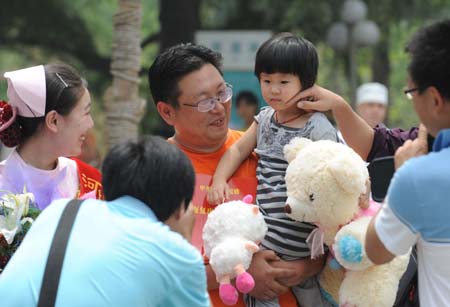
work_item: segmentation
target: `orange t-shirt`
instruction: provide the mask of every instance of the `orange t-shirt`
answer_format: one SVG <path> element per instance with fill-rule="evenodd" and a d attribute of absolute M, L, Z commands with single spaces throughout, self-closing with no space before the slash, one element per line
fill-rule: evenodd
<path fill-rule="evenodd" d="M 229 129 L 228 133 L 227 140 L 222 147 L 218 150 L 214 152 L 208 153 L 201 153 L 192 151 L 185 147 L 181 145 L 177 144 L 182 151 L 188 156 L 192 163 L 196 173 L 199 174 L 213 175 L 219 162 L 221 158 L 228 148 L 242 136 L 243 132 Z M 248 159 L 244 161 L 232 177 L 256 177 L 257 155 L 253 153 Z"/>
<path fill-rule="evenodd" d="M 204 223 L 210 208 L 204 199 L 206 193 L 207 185 L 211 182 L 208 178 L 213 175 L 221 158 L 228 148 L 242 136 L 243 132 L 229 129 L 227 140 L 223 146 L 215 152 L 209 153 L 202 153 L 194 152 L 181 145 L 177 144 L 182 151 L 190 158 L 196 173 L 196 186 L 193 199 L 194 207 L 194 211 L 196 214 L 196 228 L 194 225 L 193 238 L 193 243 L 199 242 L 201 234 L 199 229 Z M 235 180 L 237 185 L 241 182 L 252 182 L 252 186 L 241 187 L 241 191 L 250 190 L 255 197 L 256 189 L 256 176 L 257 156 L 253 152 L 240 166 L 229 180 Z M 289 290 L 288 292 L 279 298 L 281 307 L 297 306 L 295 298 Z M 220 300 L 218 288 L 209 291 L 210 298 L 213 306 L 218 307 L 227 306 Z M 235 307 L 245 307 L 241 294 Z M 200 203 L 200 208 L 196 207 Z M 204 210 L 199 213 L 200 209 Z M 238 192 L 237 194 L 242 194 Z"/>

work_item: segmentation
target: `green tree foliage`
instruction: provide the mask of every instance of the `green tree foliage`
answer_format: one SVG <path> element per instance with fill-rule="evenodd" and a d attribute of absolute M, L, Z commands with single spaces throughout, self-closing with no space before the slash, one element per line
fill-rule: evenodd
<path fill-rule="evenodd" d="M 19 51 L 24 51 L 24 47 L 39 47 L 49 54 L 53 54 L 70 55 L 70 57 L 74 57 L 90 69 L 103 72 L 108 70 L 109 61 L 108 57 L 101 56 L 97 50 L 92 33 L 86 25 L 79 12 L 66 3 L 56 0 L 37 1 L 31 0 L 17 0 L 15 1 L 7 1 L 2 4 L 2 9 L 0 12 L 0 45 Z"/>
<path fill-rule="evenodd" d="M 324 0 L 318 1 L 296 0 L 250 0 L 246 1 L 232 0 L 225 1 L 217 0 L 203 0 L 201 19 L 205 28 L 212 29 L 268 29 L 274 32 L 290 31 L 304 36 L 316 44 L 320 55 L 319 83 L 339 93 L 348 99 L 349 95 L 347 64 L 348 60 L 344 54 L 334 53 L 327 45 L 325 40 L 327 30 L 333 22 L 340 20 L 340 10 L 345 0 Z M 390 90 L 390 108 L 388 122 L 389 126 L 400 126 L 406 128 L 417 124 L 417 118 L 410 102 L 406 100 L 402 92 L 403 87 L 406 83 L 408 58 L 404 51 L 404 47 L 409 38 L 418 27 L 432 20 L 443 18 L 450 16 L 450 3 L 446 0 L 433 0 L 429 1 L 419 0 L 400 0 L 396 1 L 386 0 L 365 0 L 368 7 L 368 18 L 376 22 L 379 27 L 381 35 L 380 40 L 376 46 L 369 48 L 360 48 L 357 55 L 359 82 L 377 81 L 386 84 Z"/>
<path fill-rule="evenodd" d="M 160 48 L 160 42 L 165 41 L 164 46 L 189 39 L 185 31 L 192 33 L 195 29 L 268 29 L 274 32 L 289 31 L 305 36 L 318 47 L 321 63 L 318 82 L 348 97 L 348 81 L 346 75 L 346 60 L 344 56 L 334 53 L 327 45 L 325 39 L 329 26 L 340 18 L 339 14 L 344 0 L 319 0 L 315 1 L 299 0 L 226 0 L 144 0 L 143 6 L 142 35 L 143 39 L 141 96 L 150 98 L 145 73 Z M 117 0 L 92 1 L 88 0 L 16 0 L 3 2 L 0 12 L 0 71 L 44 62 L 63 61 L 76 66 L 89 81 L 91 91 L 98 97 L 110 79 L 109 68 L 112 39 L 112 17 L 117 7 Z M 408 127 L 417 122 L 410 104 L 401 94 L 406 78 L 407 55 L 403 52 L 405 43 L 416 28 L 434 19 L 450 16 L 450 5 L 447 0 L 365 0 L 368 6 L 368 17 L 377 23 L 381 31 L 381 42 L 374 48 L 363 48 L 358 50 L 358 70 L 361 82 L 376 80 L 389 84 L 391 103 L 388 125 Z M 145 119 L 144 132 L 154 131 L 157 115 L 150 102 L 150 115 Z M 0 91 L 0 98 L 5 98 L 4 82 Z M 181 25 L 181 17 L 189 22 L 192 26 Z"/>
<path fill-rule="evenodd" d="M 286 31 L 300 32 L 314 42 L 318 42 L 324 39 L 327 30 L 327 26 L 334 20 L 336 13 L 335 7 L 340 4 L 342 0 L 303 1 L 293 0 L 281 0 L 277 1 L 265 0 L 250 0 L 246 1 L 232 0 L 227 1 L 215 0 L 204 0 L 201 13 L 203 27 L 207 29 L 268 29 L 275 32 Z"/>

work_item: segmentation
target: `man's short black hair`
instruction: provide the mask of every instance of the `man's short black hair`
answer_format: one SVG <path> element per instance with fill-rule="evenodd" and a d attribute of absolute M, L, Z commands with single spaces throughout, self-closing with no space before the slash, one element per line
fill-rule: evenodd
<path fill-rule="evenodd" d="M 256 96 L 253 92 L 244 90 L 239 92 L 236 98 L 236 108 L 238 108 L 240 104 L 242 104 L 244 100 L 245 102 L 245 103 L 249 105 L 253 105 L 257 107 L 259 106 L 258 100 Z"/>
<path fill-rule="evenodd" d="M 113 147 L 105 158 L 102 169 L 103 179 L 102 181 L 106 200 L 110 201 L 123 196 L 128 195 L 140 200 L 149 206 L 160 221 L 165 221 L 178 209 L 183 201 L 186 209 L 193 196 L 195 178 L 194 171 L 190 161 L 176 146 L 157 136 L 147 136 L 136 142 L 126 142 Z"/>
<path fill-rule="evenodd" d="M 417 31 L 408 44 L 406 50 L 411 56 L 411 61 L 408 69 L 411 78 L 421 93 L 430 86 L 434 86 L 446 100 L 450 100 L 450 19 L 446 19 L 441 21 L 436 22 Z"/>
<path fill-rule="evenodd" d="M 313 86 L 317 78 L 318 68 L 319 64 L 318 55 L 316 49 L 312 43 L 302 37 L 298 37 L 290 33 L 279 33 L 262 44 L 259 48 L 256 55 L 255 66 L 254 72 L 259 81 L 261 72 L 269 74 L 276 73 L 286 73 L 298 76 L 301 82 L 303 90 Z"/>
<path fill-rule="evenodd" d="M 180 94 L 178 86 L 178 82 L 186 75 L 201 68 L 206 64 L 211 64 L 222 74 L 221 68 L 222 62 L 222 56 L 218 53 L 206 47 L 205 46 L 190 44 L 180 44 L 169 48 L 157 56 L 150 68 L 148 74 L 149 87 L 155 104 L 161 101 L 168 103 L 175 107 L 179 107 L 177 100 Z"/>

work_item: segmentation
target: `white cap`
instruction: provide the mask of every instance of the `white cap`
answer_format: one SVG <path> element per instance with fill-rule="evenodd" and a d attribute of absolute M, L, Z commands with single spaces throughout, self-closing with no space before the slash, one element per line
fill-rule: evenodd
<path fill-rule="evenodd" d="M 24 117 L 40 117 L 45 115 L 46 99 L 46 83 L 44 66 L 42 65 L 32 67 L 14 71 L 6 72 L 5 71 L 4 76 L 8 81 L 8 86 L 7 95 L 9 99 L 9 104 L 17 109 L 17 114 Z"/>
<path fill-rule="evenodd" d="M 356 104 L 371 103 L 379 103 L 384 105 L 388 105 L 388 92 L 387 88 L 383 84 L 374 82 L 372 83 L 366 83 L 358 87 L 356 95 Z"/>

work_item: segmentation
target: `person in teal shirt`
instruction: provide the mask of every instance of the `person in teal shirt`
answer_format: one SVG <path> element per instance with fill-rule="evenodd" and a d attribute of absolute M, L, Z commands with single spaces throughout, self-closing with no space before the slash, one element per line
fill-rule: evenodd
<path fill-rule="evenodd" d="M 190 204 L 194 187 L 194 173 L 190 161 L 177 147 L 158 137 L 148 137 L 136 143 L 130 142 L 115 146 L 106 157 L 103 166 L 103 183 L 106 201 L 90 199 L 83 202 L 77 216 L 69 240 L 63 265 L 55 306 L 210 306 L 206 285 L 206 275 L 201 255 L 189 242 L 193 224 L 193 213 Z M 37 306 L 43 275 L 51 242 L 59 219 L 68 200 L 57 200 L 43 211 L 29 231 L 25 239 L 0 276 L 0 303 L 1 307 L 18 306 Z"/>

